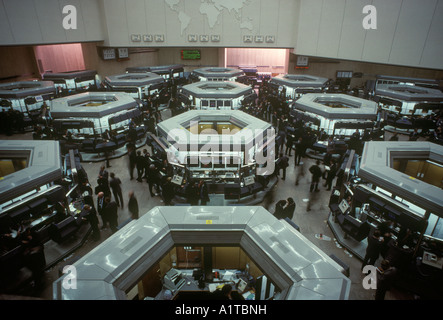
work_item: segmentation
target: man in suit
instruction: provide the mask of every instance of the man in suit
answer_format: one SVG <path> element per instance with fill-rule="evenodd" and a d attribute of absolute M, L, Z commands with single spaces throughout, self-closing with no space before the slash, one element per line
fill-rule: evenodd
<path fill-rule="evenodd" d="M 320 179 L 322 175 L 322 171 L 319 165 L 320 165 L 320 161 L 318 159 L 315 164 L 310 167 L 309 170 L 312 175 L 312 178 L 310 188 L 310 192 L 315 191 L 319 191 L 318 186 Z"/>
<path fill-rule="evenodd" d="M 295 211 L 296 205 L 293 199 L 294 198 L 289 197 L 287 200 L 286 205 L 283 210 L 283 214 L 284 218 L 288 217 L 291 221 L 293 217 Z"/>
<path fill-rule="evenodd" d="M 122 208 L 124 207 L 124 203 L 122 193 L 121 184 L 121 180 L 117 177 L 115 175 L 112 171 L 110 174 L 110 176 L 109 185 L 112 190 L 114 197 L 115 200 L 118 206 L 119 206 Z"/>
<path fill-rule="evenodd" d="M 139 211 L 138 202 L 135 196 L 134 191 L 130 191 L 129 194 L 128 209 L 130 213 L 132 219 L 138 219 L 139 217 Z"/>
<path fill-rule="evenodd" d="M 100 216 L 101 216 L 102 220 L 102 229 L 105 229 L 107 224 L 107 222 L 104 209 L 106 205 L 105 202 L 105 197 L 103 192 L 99 192 L 97 196 L 97 211 Z"/>
<path fill-rule="evenodd" d="M 111 200 L 110 196 L 105 198 L 105 203 L 104 214 L 106 218 L 109 223 L 111 231 L 114 233 L 117 231 L 118 221 L 118 207 L 116 202 Z"/>

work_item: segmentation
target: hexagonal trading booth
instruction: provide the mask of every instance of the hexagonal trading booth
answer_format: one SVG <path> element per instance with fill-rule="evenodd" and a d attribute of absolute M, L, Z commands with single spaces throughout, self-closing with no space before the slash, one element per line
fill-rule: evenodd
<path fill-rule="evenodd" d="M 157 125 L 158 137 L 152 136 L 150 143 L 153 147 L 154 153 L 167 158 L 175 172 L 174 182 L 179 185 L 183 185 L 185 190 L 190 184 L 203 180 L 207 182 L 211 193 L 224 194 L 225 198 L 238 199 L 259 192 L 267 186 L 274 169 L 275 152 L 274 147 L 275 134 L 270 124 L 238 110 L 225 111 L 217 110 L 212 111 L 200 110 L 192 110 L 161 122 Z"/>
<path fill-rule="evenodd" d="M 195 82 L 202 81 L 232 81 L 232 82 L 245 80 L 245 74 L 242 69 L 231 68 L 209 67 L 194 69 L 191 73 L 190 77 L 191 81 Z"/>
<path fill-rule="evenodd" d="M 92 89 L 97 87 L 96 82 L 97 71 L 93 70 L 82 70 L 78 71 L 74 71 L 55 73 L 46 73 L 42 75 L 42 79 L 48 81 L 53 81 L 56 88 L 59 88 L 65 91 L 72 91 L 85 90 Z"/>
<path fill-rule="evenodd" d="M 332 194 L 330 203 L 331 213 L 328 223 L 340 243 L 362 260 L 365 256 L 369 238 L 378 228 L 384 240 L 381 249 L 381 256 L 389 260 L 399 271 L 399 284 L 407 287 L 418 294 L 441 299 L 441 274 L 443 263 L 443 192 L 442 188 L 443 166 L 443 146 L 428 142 L 396 141 L 398 142 L 366 142 L 360 166 L 351 177 L 344 182 L 348 187 L 339 186 Z M 418 258 L 421 265 L 415 264 Z M 422 292 L 425 286 L 427 292 Z"/>
<path fill-rule="evenodd" d="M 328 78 L 319 77 L 308 75 L 287 74 L 285 75 L 280 75 L 273 77 L 269 82 L 269 86 L 274 87 L 280 91 L 282 91 L 282 95 L 288 98 L 294 99 L 298 98 L 304 94 L 309 93 L 321 93 L 325 91 L 328 83 Z"/>
<path fill-rule="evenodd" d="M 67 129 L 72 135 L 73 140 L 81 143 L 86 139 L 94 139 L 98 138 L 107 130 L 113 131 L 116 136 L 123 135 L 127 132 L 130 120 L 135 119 L 141 116 L 140 105 L 136 100 L 126 93 L 112 92 L 86 92 L 52 100 L 51 109 L 51 115 L 53 119 L 54 129 L 58 134 L 65 134 Z"/>
<path fill-rule="evenodd" d="M 255 100 L 256 94 L 254 90 L 249 86 L 237 82 L 227 81 L 203 81 L 186 85 L 178 89 L 179 99 L 188 101 L 190 106 L 196 109 L 206 110 L 232 110 L 239 109 L 241 106 L 249 101 Z"/>
<path fill-rule="evenodd" d="M 403 84 L 376 84 L 374 101 L 376 101 L 387 114 L 386 116 L 387 124 L 397 129 L 411 129 L 415 128 L 420 129 L 435 129 L 435 125 L 432 121 L 425 118 L 435 113 L 438 114 L 443 108 L 443 94 L 439 89 Z"/>
<path fill-rule="evenodd" d="M 170 79 L 174 79 L 175 84 L 179 84 L 183 82 L 186 78 L 185 79 L 184 66 L 181 64 L 177 64 L 175 65 L 149 66 L 131 67 L 126 68 L 126 73 L 144 73 L 148 72 L 157 74 L 163 77 L 167 83 Z"/>
<path fill-rule="evenodd" d="M 375 102 L 343 94 L 324 94 L 310 93 L 304 95 L 292 104 L 291 115 L 297 119 L 300 119 L 313 129 L 319 131 L 323 129 L 328 135 L 350 136 L 357 130 L 372 129 L 375 127 L 377 118 L 377 103 Z"/>
<path fill-rule="evenodd" d="M 318 299 L 337 300 L 348 300 L 351 280 L 342 274 L 343 269 L 340 265 L 314 245 L 285 220 L 278 220 L 262 207 L 212 207 L 172 207 L 164 206 L 154 208 L 137 219 L 132 221 L 92 251 L 73 264 L 76 272 L 76 290 L 69 289 L 70 274 L 65 275 L 54 282 L 53 299 L 64 300 L 128 299 L 129 293 L 135 290 L 140 299 L 162 299 L 166 289 L 171 290 L 173 299 L 180 299 L 185 295 L 190 299 L 210 298 L 210 293 L 218 284 L 229 283 L 239 292 L 251 296 L 248 289 L 255 288 L 255 300 L 314 300 Z M 188 257 L 196 255 L 199 250 L 203 255 L 191 270 L 180 266 L 179 246 L 182 250 L 188 250 Z M 232 254 L 232 250 L 240 250 L 241 259 L 235 259 L 236 254 Z M 161 280 L 156 273 L 151 270 L 160 270 Z M 143 283 L 150 283 L 144 287 Z"/>
<path fill-rule="evenodd" d="M 40 109 L 44 102 L 53 99 L 56 93 L 56 89 L 53 81 L 18 81 L 20 82 L 4 83 L 0 83 L 0 96 L 2 109 L 11 107 L 15 110 L 19 111 L 26 116 L 38 115 L 40 113 Z"/>
<path fill-rule="evenodd" d="M 125 92 L 129 94 L 134 98 L 143 99 L 148 97 L 154 95 L 167 86 L 165 80 L 162 76 L 155 73 L 149 72 L 142 73 L 128 73 L 117 75 L 107 76 L 103 82 L 105 87 L 110 91 L 116 92 L 121 91 Z"/>

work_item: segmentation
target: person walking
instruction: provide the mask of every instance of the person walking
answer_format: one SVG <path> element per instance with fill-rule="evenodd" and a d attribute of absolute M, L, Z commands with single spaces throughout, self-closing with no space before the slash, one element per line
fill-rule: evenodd
<path fill-rule="evenodd" d="M 102 229 L 105 229 L 107 225 L 107 221 L 105 213 L 105 209 L 106 205 L 105 201 L 105 197 L 103 192 L 99 192 L 97 196 L 97 211 L 100 216 L 101 216 L 102 222 Z"/>
<path fill-rule="evenodd" d="M 121 180 L 117 177 L 115 175 L 112 171 L 110 174 L 110 177 L 109 184 L 114 196 L 114 198 L 116 202 L 118 207 L 124 208 L 124 202 L 122 194 L 121 184 Z"/>
<path fill-rule="evenodd" d="M 139 209 L 138 202 L 135 196 L 134 191 L 131 190 L 129 193 L 128 208 L 129 211 L 132 219 L 134 219 L 134 220 L 139 218 Z"/>
<path fill-rule="evenodd" d="M 318 186 L 320 179 L 322 175 L 322 171 L 319 165 L 320 165 L 320 161 L 318 159 L 315 164 L 310 167 L 309 170 L 312 175 L 312 178 L 310 188 L 310 192 L 315 191 L 319 191 Z"/>
<path fill-rule="evenodd" d="M 105 203 L 106 205 L 104 209 L 104 214 L 106 218 L 106 219 L 109 223 L 110 228 L 113 234 L 117 231 L 118 223 L 118 207 L 116 202 L 112 201 L 110 197 L 106 197 L 105 199 Z"/>
<path fill-rule="evenodd" d="M 145 159 L 142 154 L 140 150 L 139 149 L 136 153 L 136 164 L 137 176 L 137 180 L 138 182 L 142 182 L 142 179 L 144 171 Z"/>

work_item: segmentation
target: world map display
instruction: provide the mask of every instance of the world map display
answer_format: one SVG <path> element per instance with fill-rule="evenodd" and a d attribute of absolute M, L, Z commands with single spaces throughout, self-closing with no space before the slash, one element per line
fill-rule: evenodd
<path fill-rule="evenodd" d="M 240 28 L 243 29 L 253 30 L 253 18 L 247 16 L 243 16 L 242 9 L 246 6 L 250 5 L 250 0 L 201 0 L 199 8 L 199 13 L 204 16 L 210 28 L 213 29 L 221 21 L 220 17 L 225 11 L 233 15 L 238 23 Z M 187 28 L 193 21 L 191 14 L 187 12 L 181 4 L 182 0 L 164 0 L 168 7 L 177 14 L 177 17 L 180 22 L 181 28 L 181 35 L 183 35 Z M 191 13 L 195 16 L 195 12 Z"/>

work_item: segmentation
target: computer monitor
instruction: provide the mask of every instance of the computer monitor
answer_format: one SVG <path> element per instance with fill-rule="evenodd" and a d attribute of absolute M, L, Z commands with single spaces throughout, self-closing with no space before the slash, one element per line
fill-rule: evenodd
<path fill-rule="evenodd" d="M 347 211 L 350 207 L 349 203 L 344 199 L 340 202 L 339 207 L 339 208 L 342 214 L 346 214 Z"/>
<path fill-rule="evenodd" d="M 244 291 L 247 288 L 245 287 L 249 284 L 245 281 L 246 280 L 240 279 L 238 283 L 238 284 L 237 288 L 240 293 Z"/>

